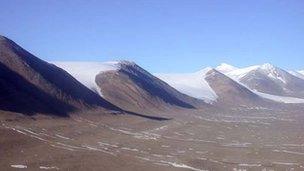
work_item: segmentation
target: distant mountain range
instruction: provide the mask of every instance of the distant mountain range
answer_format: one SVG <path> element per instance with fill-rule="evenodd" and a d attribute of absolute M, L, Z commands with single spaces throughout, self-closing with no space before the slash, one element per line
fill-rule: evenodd
<path fill-rule="evenodd" d="M 155 77 L 137 65 L 133 62 L 123 61 L 117 61 L 115 62 L 107 62 L 103 63 L 99 62 L 53 62 L 58 66 L 63 68 L 88 87 L 104 97 L 113 103 L 123 108 L 127 106 L 128 109 L 134 110 L 134 106 L 138 105 L 137 108 L 148 110 L 153 108 L 149 104 L 154 104 L 150 101 L 155 97 L 162 100 L 166 104 L 172 104 L 176 106 L 185 107 L 185 105 L 169 102 L 162 97 L 154 93 L 159 91 L 150 91 L 154 88 L 160 85 L 160 84 L 151 84 L 162 80 L 160 87 L 165 90 L 174 90 L 175 97 L 179 97 L 180 100 L 194 106 L 201 106 L 203 101 L 209 104 L 242 105 L 256 105 L 271 101 L 283 103 L 304 103 L 304 99 L 302 93 L 304 89 L 302 84 L 304 80 L 282 69 L 273 66 L 269 64 L 258 65 L 244 68 L 239 68 L 226 64 L 222 64 L 215 68 L 208 67 L 197 72 L 192 73 L 154 74 Z M 161 108 L 165 105 L 159 105 L 159 103 L 155 103 L 154 108 Z M 143 79 L 147 83 L 152 85 L 144 87 Z M 149 96 L 141 92 L 148 92 Z M 144 101 L 149 98 L 150 102 Z M 178 93 L 173 88 L 177 90 L 182 93 Z"/>
<path fill-rule="evenodd" d="M 231 78 L 245 85 L 252 90 L 254 90 L 263 93 L 274 95 L 283 96 L 287 96 L 300 98 L 304 98 L 304 80 L 298 77 L 293 75 L 286 71 L 280 68 L 274 66 L 270 64 L 265 64 L 261 65 L 258 65 L 239 69 L 235 69 L 230 71 L 221 71 L 225 74 Z"/>
<path fill-rule="evenodd" d="M 296 103 L 297 104 L 304 103 L 304 71 L 286 71 L 270 64 L 257 65 L 244 68 L 239 68 L 226 64 L 222 64 L 214 68 L 208 67 L 194 73 L 152 74 L 142 68 L 133 62 L 125 61 L 103 62 L 46 62 L 34 56 L 7 38 L 0 36 L 0 110 L 4 110 L 28 114 L 42 113 L 66 116 L 68 113 L 81 110 L 98 109 L 105 111 L 121 111 L 126 110 L 139 113 L 156 113 L 182 109 L 190 109 L 223 106 L 262 106 L 268 104 Z"/>
<path fill-rule="evenodd" d="M 304 90 L 304 81 L 301 77 L 301 72 L 292 72 L 298 74 L 297 76 L 281 69 L 270 64 L 257 65 L 244 68 L 238 68 L 224 63 L 213 69 L 225 75 L 221 77 L 223 78 L 216 84 L 213 83 L 213 88 L 210 88 L 210 75 L 209 78 L 209 82 L 206 78 L 206 74 L 209 72 L 198 72 L 191 74 L 156 74 L 160 78 L 168 82 L 172 86 L 176 88 L 180 91 L 186 94 L 191 95 L 191 93 L 198 95 L 196 92 L 200 88 L 199 92 L 203 92 L 207 95 L 203 96 L 195 96 L 205 100 L 211 99 L 212 101 L 216 101 L 215 95 L 219 95 L 219 91 L 227 88 L 229 84 L 223 80 L 228 80 L 227 77 L 234 81 L 234 87 L 241 86 L 244 90 L 246 89 L 259 96 L 262 98 L 278 102 L 289 103 L 304 103 L 304 98 L 303 94 Z M 185 81 L 186 75 L 192 75 L 192 79 Z M 190 82 L 195 80 L 199 84 L 194 87 L 192 82 Z M 224 94 L 220 93 L 223 95 L 219 98 L 223 98 L 227 99 L 225 96 L 229 97 L 228 94 Z M 201 71 L 208 71 L 212 70 L 212 68 L 208 67 Z M 242 92 L 235 92 L 234 95 L 239 96 Z M 215 88 L 222 84 L 224 85 L 221 89 Z M 241 98 L 243 99 L 249 99 L 248 98 Z M 217 91 L 214 89 L 218 89 Z"/>

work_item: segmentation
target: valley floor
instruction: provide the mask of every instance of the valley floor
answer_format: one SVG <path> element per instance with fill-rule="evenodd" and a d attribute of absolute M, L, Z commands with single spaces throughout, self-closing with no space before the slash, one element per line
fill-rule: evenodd
<path fill-rule="evenodd" d="M 192 170 L 196 171 L 211 170 L 252 171 L 259 170 L 267 171 L 304 170 L 304 117 L 300 110 L 291 112 L 277 111 L 266 109 L 233 109 L 228 112 L 187 111 L 175 115 L 174 119 L 166 121 L 156 121 L 129 115 L 102 115 L 94 113 L 73 115 L 69 118 L 52 118 L 44 116 L 37 116 L 32 118 L 10 113 L 3 112 L 0 116 L 0 170 L 12 170 L 26 168 L 30 170 L 103 170 L 107 171 L 116 170 L 145 171 L 166 170 Z"/>

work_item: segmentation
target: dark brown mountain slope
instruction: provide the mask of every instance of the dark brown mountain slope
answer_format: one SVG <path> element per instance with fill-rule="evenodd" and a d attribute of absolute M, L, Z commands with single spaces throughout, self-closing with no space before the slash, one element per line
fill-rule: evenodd
<path fill-rule="evenodd" d="M 218 96 L 218 103 L 222 104 L 235 105 L 235 106 L 240 105 L 248 105 L 257 104 L 263 102 L 264 100 L 254 93 L 245 87 L 239 84 L 225 75 L 221 73 L 214 69 L 212 69 L 206 74 L 206 78 L 205 78 L 211 87 L 216 93 Z"/>
<path fill-rule="evenodd" d="M 200 104 L 204 104 L 202 101 L 192 98 L 179 92 L 161 80 L 157 78 L 140 67 L 134 63 L 124 61 L 120 63 L 120 69 L 113 71 L 102 72 L 96 76 L 96 83 L 100 88 L 103 96 L 108 100 L 114 104 L 124 109 L 136 112 L 140 112 L 145 111 L 151 113 L 156 113 L 162 111 L 171 110 L 175 108 L 184 108 L 193 109 L 196 105 Z"/>

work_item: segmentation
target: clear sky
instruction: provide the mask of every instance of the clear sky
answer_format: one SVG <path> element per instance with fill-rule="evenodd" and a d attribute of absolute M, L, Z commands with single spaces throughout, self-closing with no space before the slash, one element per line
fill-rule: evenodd
<path fill-rule="evenodd" d="M 120 59 L 132 60 L 152 72 L 191 72 L 207 66 L 213 67 L 223 62 L 242 67 L 255 64 L 259 64 L 268 62 L 286 69 L 304 69 L 304 0 L 298 0 L 95 0 L 14 0 L 0 0 L 0 34 L 9 37 L 40 58 L 50 61 L 104 61 Z"/>

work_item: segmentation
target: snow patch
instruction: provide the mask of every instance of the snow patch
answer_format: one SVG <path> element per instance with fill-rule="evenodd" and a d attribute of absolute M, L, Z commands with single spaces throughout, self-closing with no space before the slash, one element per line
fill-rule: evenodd
<path fill-rule="evenodd" d="M 275 152 L 279 152 L 291 154 L 298 155 L 304 155 L 304 153 L 300 152 L 291 151 L 285 150 L 272 150 Z"/>
<path fill-rule="evenodd" d="M 195 171 L 207 171 L 205 170 L 204 170 L 192 167 L 181 163 L 172 162 L 164 161 L 160 161 L 161 163 L 170 165 L 174 167 L 179 168 L 189 169 Z"/>
<path fill-rule="evenodd" d="M 54 166 L 49 166 L 51 167 L 47 166 L 40 166 L 39 169 L 46 170 L 59 170 L 59 168 Z"/>
<path fill-rule="evenodd" d="M 252 144 L 250 143 L 244 143 L 234 142 L 236 143 L 225 144 L 221 146 L 228 147 L 243 148 L 245 148 L 250 147 L 248 146 Z"/>
<path fill-rule="evenodd" d="M 136 152 L 139 151 L 139 150 L 135 148 L 124 147 L 120 148 L 123 150 L 132 151 Z"/>
<path fill-rule="evenodd" d="M 243 164 L 238 164 L 238 166 L 245 167 L 259 167 L 263 165 L 259 164 L 255 164 L 241 163 Z"/>
<path fill-rule="evenodd" d="M 233 168 L 233 171 L 246 171 L 248 170 L 244 169 Z"/>
<path fill-rule="evenodd" d="M 11 165 L 11 167 L 16 168 L 22 169 L 26 169 L 28 167 L 25 165 Z"/>
<path fill-rule="evenodd" d="M 295 166 L 299 165 L 299 163 L 295 163 L 281 162 L 272 162 L 272 164 L 281 165 L 291 166 Z"/>
<path fill-rule="evenodd" d="M 71 138 L 66 137 L 59 134 L 55 134 L 55 136 L 56 136 L 63 139 L 67 140 L 71 140 Z"/>

